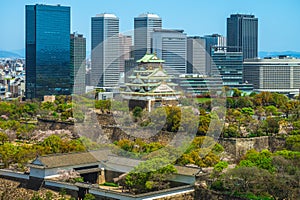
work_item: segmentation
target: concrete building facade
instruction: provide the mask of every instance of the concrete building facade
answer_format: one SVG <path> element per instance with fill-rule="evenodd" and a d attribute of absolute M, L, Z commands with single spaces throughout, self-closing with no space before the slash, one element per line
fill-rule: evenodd
<path fill-rule="evenodd" d="M 205 40 L 200 38 L 199 36 L 196 36 L 192 37 L 188 37 L 187 40 L 187 73 L 191 73 L 206 74 L 206 55 Z"/>
<path fill-rule="evenodd" d="M 119 81 L 120 75 L 120 62 L 119 55 L 120 57 L 119 44 L 119 18 L 113 14 L 106 14 L 99 14 L 92 18 L 92 29 L 91 34 L 92 42 L 91 40 L 92 48 L 92 52 L 91 56 L 92 60 L 92 67 L 91 71 L 92 77 L 92 85 L 100 87 L 112 87 L 117 86 Z"/>
<path fill-rule="evenodd" d="M 152 48 L 154 53 L 160 58 L 165 61 L 164 66 L 165 69 L 170 75 L 179 76 L 179 74 L 183 74 L 187 72 L 187 37 L 183 30 L 163 29 L 155 29 L 153 33 L 152 34 Z"/>
<path fill-rule="evenodd" d="M 294 95 L 299 94 L 300 84 L 300 59 L 291 58 L 287 57 L 280 57 L 278 58 L 251 59 L 245 60 L 243 64 L 244 68 L 243 77 L 244 75 L 244 80 L 248 82 L 253 84 L 254 90 L 259 92 L 262 91 L 276 92 L 286 94 Z"/>

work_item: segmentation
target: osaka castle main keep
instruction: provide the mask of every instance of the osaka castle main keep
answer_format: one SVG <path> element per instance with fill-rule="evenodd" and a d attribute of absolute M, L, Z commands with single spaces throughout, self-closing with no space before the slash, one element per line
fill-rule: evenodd
<path fill-rule="evenodd" d="M 178 89 L 178 85 L 172 82 L 173 76 L 167 74 L 163 67 L 164 60 L 159 59 L 155 54 L 146 54 L 144 57 L 137 61 L 138 65 L 133 71 L 129 78 L 128 84 L 127 82 L 125 91 L 120 94 L 122 94 L 122 98 L 129 101 L 129 107 L 132 109 L 137 106 L 145 108 L 150 112 L 152 107 L 177 105 L 178 101 L 181 96 L 181 92 Z"/>

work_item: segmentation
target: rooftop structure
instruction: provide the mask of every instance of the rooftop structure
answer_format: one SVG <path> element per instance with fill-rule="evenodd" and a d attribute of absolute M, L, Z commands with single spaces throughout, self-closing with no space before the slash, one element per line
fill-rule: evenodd
<path fill-rule="evenodd" d="M 145 19 L 146 17 L 149 18 L 160 18 L 157 14 L 149 13 L 145 13 L 141 14 L 137 17 L 142 18 L 144 17 Z"/>

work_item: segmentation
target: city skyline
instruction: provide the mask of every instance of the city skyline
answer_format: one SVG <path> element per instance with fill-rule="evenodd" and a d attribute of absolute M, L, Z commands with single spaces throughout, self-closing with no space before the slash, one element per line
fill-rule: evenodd
<path fill-rule="evenodd" d="M 182 4 L 174 4 L 171 11 L 169 6 L 172 2 L 168 0 L 159 3 L 132 1 L 128 2 L 102 1 L 91 0 L 89 4 L 82 2 L 73 2 L 69 0 L 58 1 L 60 2 L 50 0 L 38 2 L 29 0 L 21 3 L 16 0 L 1 3 L 2 15 L 7 17 L 2 17 L 0 21 L 5 30 L 1 32 L 0 46 L 0 50 L 12 50 L 23 49 L 25 46 L 24 36 L 25 30 L 25 19 L 24 6 L 30 4 L 42 3 L 51 5 L 60 4 L 66 6 L 71 6 L 71 15 L 72 25 L 71 32 L 77 31 L 83 34 L 87 39 L 87 50 L 90 50 L 90 40 L 91 36 L 90 17 L 100 13 L 113 13 L 120 18 L 120 32 L 126 32 L 133 29 L 133 19 L 142 13 L 154 13 L 159 15 L 163 21 L 163 28 L 183 29 L 188 36 L 201 36 L 214 33 L 218 33 L 226 36 L 226 18 L 233 14 L 239 13 L 254 14 L 259 20 L 259 51 L 300 51 L 299 42 L 300 44 L 300 38 L 296 36 L 300 29 L 300 26 L 295 26 L 296 20 L 300 18 L 300 14 L 298 10 L 300 4 L 297 0 L 292 0 L 283 3 L 266 0 L 262 2 L 255 0 L 250 2 L 233 0 L 229 5 L 227 1 L 216 0 L 213 5 L 209 1 L 193 2 Z"/>

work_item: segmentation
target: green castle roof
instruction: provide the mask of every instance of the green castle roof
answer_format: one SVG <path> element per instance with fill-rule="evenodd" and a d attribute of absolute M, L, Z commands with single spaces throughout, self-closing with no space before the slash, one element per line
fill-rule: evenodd
<path fill-rule="evenodd" d="M 162 63 L 166 61 L 160 59 L 155 55 L 157 54 L 145 54 L 147 55 L 143 55 L 145 56 L 139 60 L 137 60 L 137 63 Z"/>

